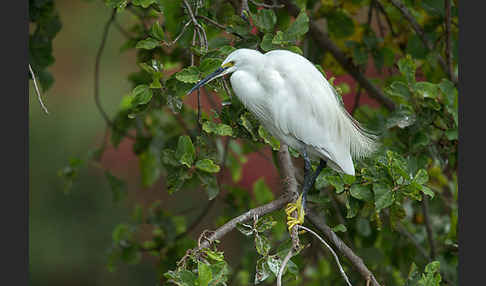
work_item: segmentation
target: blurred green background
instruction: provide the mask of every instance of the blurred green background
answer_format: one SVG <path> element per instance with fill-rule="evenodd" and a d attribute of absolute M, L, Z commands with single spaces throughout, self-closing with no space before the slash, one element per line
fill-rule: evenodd
<path fill-rule="evenodd" d="M 144 263 L 134 266 L 120 265 L 117 272 L 111 274 L 106 267 L 106 253 L 111 243 L 111 232 L 116 224 L 128 219 L 131 211 L 127 204 L 114 204 L 106 181 L 101 170 L 94 168 L 82 168 L 77 181 L 68 195 L 64 193 L 64 182 L 56 173 L 68 163 L 69 158 L 76 157 L 82 158 L 101 143 L 104 134 L 105 124 L 94 103 L 93 94 L 95 56 L 101 41 L 103 27 L 110 15 L 110 10 L 100 1 L 55 1 L 63 27 L 52 43 L 56 63 L 49 68 L 55 79 L 54 85 L 42 95 L 50 114 L 44 114 L 36 98 L 32 82 L 30 86 L 29 109 L 29 254 L 31 285 L 155 285 L 156 277 L 150 263 Z M 121 97 L 131 89 L 126 76 L 133 71 L 135 54 L 130 52 L 119 54 L 119 48 L 124 40 L 122 35 L 112 26 L 106 45 L 101 64 L 100 77 L 100 88 L 103 105 L 110 115 L 114 114 Z M 126 178 L 137 166 L 136 162 L 129 161 L 117 167 L 118 175 Z M 137 187 L 135 183 L 129 185 L 130 191 Z M 125 21 L 121 15 L 120 21 Z"/>

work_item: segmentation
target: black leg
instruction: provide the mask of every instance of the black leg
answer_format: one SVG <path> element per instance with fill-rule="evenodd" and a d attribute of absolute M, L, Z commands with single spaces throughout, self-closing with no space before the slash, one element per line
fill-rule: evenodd
<path fill-rule="evenodd" d="M 311 173 L 311 171 L 309 171 L 307 176 L 305 176 L 303 188 L 302 199 L 302 206 L 305 211 L 305 209 L 306 199 L 308 191 L 311 189 L 320 173 L 325 167 L 327 163 L 325 160 L 321 159 L 320 160 L 318 167 L 317 167 L 315 172 Z M 310 164 L 310 159 L 309 161 L 309 166 Z M 304 159 L 305 161 L 305 156 Z"/>

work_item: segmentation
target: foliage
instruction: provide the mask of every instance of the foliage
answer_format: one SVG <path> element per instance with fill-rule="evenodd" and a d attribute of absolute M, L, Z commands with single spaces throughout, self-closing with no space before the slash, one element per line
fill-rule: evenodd
<path fill-rule="evenodd" d="M 268 8 L 249 2 L 249 10 L 240 16 L 239 1 L 105 0 L 106 5 L 117 12 L 133 14 L 137 21 L 126 31 L 129 36 L 121 51 L 136 50 L 139 70 L 128 77 L 134 89 L 122 99 L 111 126 L 110 141 L 115 148 L 124 140 L 133 140 L 133 152 L 139 157 L 142 187 L 150 187 L 163 180 L 168 192 L 189 192 L 201 186 L 211 200 L 221 198 L 225 205 L 223 212 L 215 221 L 218 226 L 249 209 L 273 200 L 274 196 L 262 178 L 254 183 L 252 197 L 249 190 L 238 185 L 247 155 L 269 147 L 275 155 L 280 145 L 227 89 L 223 80 L 213 81 L 205 88 L 222 103 L 221 107 L 214 105 L 209 113 L 183 104 L 192 85 L 219 67 L 224 58 L 235 49 L 244 47 L 265 51 L 287 49 L 305 56 L 320 68 L 338 76 L 346 72 L 331 53 L 323 52 L 309 31 L 311 22 L 326 23 L 329 39 L 363 72 L 371 63 L 380 75 L 372 80 L 396 106 L 394 110 L 361 106 L 354 113 L 355 118 L 380 134 L 381 147 L 373 157 L 356 162 L 356 176 L 342 175 L 326 167 L 318 178 L 309 198 L 336 233 L 352 239 L 348 241 L 383 285 L 455 285 L 457 281 L 457 191 L 458 94 L 455 84 L 438 63 L 438 55 L 445 55 L 446 44 L 441 38 L 450 36 L 453 72 L 457 72 L 457 4 L 452 2 L 452 34 L 444 33 L 445 9 L 442 1 L 402 1 L 422 27 L 426 40 L 436 43 L 433 50 L 428 49 L 396 7 L 385 1 L 350 0 L 344 1 L 295 1 L 301 11 L 293 18 L 286 8 Z M 184 218 L 166 212 L 155 202 L 147 210 L 136 204 L 132 223 L 121 223 L 115 228 L 107 265 L 113 272 L 119 262 L 142 263 L 142 252 L 158 257 L 157 274 L 163 284 L 170 282 L 177 285 L 225 285 L 232 281 L 240 285 L 273 283 L 290 245 L 282 210 L 237 226 L 242 234 L 238 260 L 233 268 L 216 242 L 209 248 L 198 249 L 196 242 L 187 235 L 188 226 Z M 345 284 L 327 252 L 304 250 L 290 260 L 283 280 L 290 285 Z M 31 38 L 31 62 L 38 72 L 51 64 L 50 41 L 60 28 L 51 1 L 30 1 L 35 8 L 40 3 L 49 3 L 31 12 L 31 21 L 37 21 L 37 30 Z M 125 182 L 106 171 L 106 177 L 116 202 L 124 198 Z M 60 174 L 72 185 L 80 161 L 73 160 Z M 152 227 L 152 239 L 142 242 L 136 235 L 143 223 Z M 431 250 L 427 226 L 433 230 L 435 253 L 428 255 Z M 350 267 L 345 267 L 352 281 L 364 280 Z M 40 48 L 34 40 L 42 36 L 50 43 Z M 368 12 L 367 21 L 358 21 L 357 14 Z M 223 170 L 227 170 L 231 177 L 222 184 Z M 424 212 L 424 203 L 430 203 L 428 214 Z M 104 145 L 96 156 L 101 157 Z M 348 87 L 335 89 L 345 92 Z M 418 267 L 425 269 L 420 276 Z M 374 17 L 378 24 L 369 21 Z"/>

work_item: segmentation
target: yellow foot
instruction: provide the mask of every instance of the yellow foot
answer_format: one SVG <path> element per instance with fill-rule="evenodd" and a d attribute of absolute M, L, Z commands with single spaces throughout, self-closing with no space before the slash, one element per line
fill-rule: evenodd
<path fill-rule="evenodd" d="M 304 218 L 305 214 L 304 210 L 302 206 L 302 194 L 301 194 L 298 199 L 295 203 L 288 203 L 286 208 L 285 211 L 287 215 L 287 222 L 289 233 L 295 225 L 300 225 L 304 223 Z M 298 218 L 293 217 L 292 214 L 296 210 L 298 214 Z"/>

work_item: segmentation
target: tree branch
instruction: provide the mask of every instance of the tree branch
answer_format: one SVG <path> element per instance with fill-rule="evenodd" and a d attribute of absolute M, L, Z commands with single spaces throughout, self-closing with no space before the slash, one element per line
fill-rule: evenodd
<path fill-rule="evenodd" d="M 348 284 L 346 285 L 352 286 L 348 278 L 341 265 L 338 257 L 334 250 L 329 246 L 325 240 L 321 238 L 318 234 L 308 228 L 305 227 L 300 225 L 296 225 L 296 227 L 300 228 L 312 234 L 320 240 L 329 250 L 332 254 L 335 259 L 341 273 L 341 274 L 346 282 Z"/>
<path fill-rule="evenodd" d="M 112 13 L 109 19 L 105 25 L 103 31 L 102 40 L 96 56 L 95 62 L 94 79 L 94 97 L 96 105 L 99 111 L 106 122 L 109 126 L 113 126 L 113 123 L 105 111 L 102 107 L 100 100 L 99 91 L 99 73 L 101 57 L 104 49 L 109 30 L 111 25 L 115 19 L 116 15 L 116 9 L 113 9 Z"/>
<path fill-rule="evenodd" d="M 259 217 L 277 210 L 281 209 L 285 205 L 291 201 L 291 197 L 286 194 L 284 194 L 277 199 L 269 203 L 253 209 L 251 209 L 243 214 L 231 220 L 222 226 L 217 229 L 205 240 L 198 246 L 198 249 L 208 248 L 212 242 L 220 239 L 236 227 L 238 223 L 242 223 L 255 217 L 255 216 L 259 216 Z"/>
<path fill-rule="evenodd" d="M 358 256 L 337 236 L 328 225 L 324 223 L 320 215 L 319 215 L 313 210 L 311 209 L 306 211 L 307 217 L 313 225 L 321 231 L 335 247 L 336 249 L 349 259 L 349 260 L 363 277 L 365 278 L 365 280 L 370 282 L 372 286 L 380 286 L 373 274 L 367 267 L 364 263 L 362 259 Z"/>
<path fill-rule="evenodd" d="M 429 208 L 428 201 L 428 199 L 425 195 L 423 198 L 422 209 L 424 217 L 425 227 L 426 225 L 427 236 L 430 248 L 430 255 L 431 259 L 435 259 L 436 257 L 436 250 L 435 243 L 433 235 L 428 208 Z"/>
<path fill-rule="evenodd" d="M 265 205 L 252 209 L 237 217 L 231 220 L 210 234 L 211 235 L 198 246 L 198 249 L 208 248 L 212 242 L 221 238 L 236 227 L 238 223 L 242 223 L 255 217 L 256 216 L 260 217 L 264 215 L 282 208 L 288 203 L 296 200 L 298 195 L 297 188 L 298 184 L 295 178 L 295 168 L 294 168 L 288 151 L 288 147 L 283 143 L 279 152 L 279 158 L 283 171 L 283 183 L 287 188 L 279 198 Z"/>
<path fill-rule="evenodd" d="M 396 7 L 410 24 L 415 32 L 420 38 L 429 51 L 433 51 L 433 44 L 425 37 L 425 33 L 406 6 L 399 0 L 388 0 L 392 5 Z M 453 81 L 457 86 L 457 78 L 453 75 L 452 70 L 450 73 L 448 67 L 441 55 L 437 55 L 438 61 L 442 68 L 448 75 L 451 81 Z"/>
<path fill-rule="evenodd" d="M 369 96 L 375 99 L 382 104 L 389 110 L 394 110 L 395 106 L 393 102 L 383 94 L 383 92 L 367 79 L 356 65 L 351 61 L 353 60 L 344 54 L 329 38 L 319 27 L 314 21 L 310 20 L 309 27 L 309 32 L 316 41 L 320 48 L 329 51 L 340 65 L 366 90 Z M 300 11 L 300 9 L 290 0 L 281 0 L 279 1 L 285 5 L 292 16 L 297 17 Z"/>
<path fill-rule="evenodd" d="M 34 85 L 36 92 L 38 100 L 39 101 L 41 106 L 45 112 L 46 114 L 50 114 L 49 113 L 42 100 L 41 96 L 37 83 L 35 76 L 35 75 L 30 64 L 28 65 L 29 71 L 30 73 L 34 83 Z"/>

